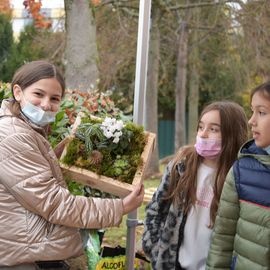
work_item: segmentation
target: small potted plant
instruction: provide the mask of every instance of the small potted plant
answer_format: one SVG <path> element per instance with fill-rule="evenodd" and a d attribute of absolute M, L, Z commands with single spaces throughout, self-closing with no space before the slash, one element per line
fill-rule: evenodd
<path fill-rule="evenodd" d="M 79 114 L 73 129 L 72 136 L 68 139 L 69 143 L 66 146 L 61 158 L 61 166 L 65 174 L 69 177 L 84 184 L 121 197 L 125 196 L 133 189 L 133 185 L 143 181 L 144 173 L 154 146 L 155 134 L 144 131 L 142 126 L 138 126 L 131 122 L 123 122 L 122 120 L 111 117 L 99 118 L 85 114 Z"/>

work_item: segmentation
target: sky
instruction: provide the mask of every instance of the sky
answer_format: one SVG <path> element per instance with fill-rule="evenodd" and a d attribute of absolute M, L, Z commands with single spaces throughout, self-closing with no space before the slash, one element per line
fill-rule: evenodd
<path fill-rule="evenodd" d="M 42 8 L 64 8 L 64 0 L 42 0 Z M 23 5 L 23 0 L 10 0 L 12 8 L 20 9 L 25 7 Z"/>

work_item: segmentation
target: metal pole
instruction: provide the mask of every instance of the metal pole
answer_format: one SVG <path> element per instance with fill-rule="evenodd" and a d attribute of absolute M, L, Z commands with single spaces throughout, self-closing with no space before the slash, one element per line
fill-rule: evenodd
<path fill-rule="evenodd" d="M 151 11 L 151 0 L 140 0 L 139 17 L 138 31 L 137 46 L 136 67 L 135 84 L 134 103 L 133 112 L 133 122 L 140 125 L 143 125 L 144 110 L 145 102 L 146 85 L 147 79 L 148 56 L 149 40 L 150 17 Z M 136 239 L 135 237 L 136 227 L 139 223 L 137 219 L 137 209 L 132 212 L 128 214 L 127 221 L 127 233 L 126 256 L 127 260 L 126 261 L 125 270 L 134 270 L 135 246 Z"/>
<path fill-rule="evenodd" d="M 133 122 L 140 125 L 143 125 L 144 108 L 147 77 L 148 59 L 149 37 L 150 20 L 151 8 L 151 0 L 140 0 L 140 5 L 139 22 L 138 29 L 137 50 L 136 65 L 135 86 L 134 99 L 133 118 Z"/>

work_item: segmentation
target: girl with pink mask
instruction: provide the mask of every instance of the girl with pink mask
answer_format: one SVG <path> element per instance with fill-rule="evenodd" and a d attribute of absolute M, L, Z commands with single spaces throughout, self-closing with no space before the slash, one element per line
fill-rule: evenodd
<path fill-rule="evenodd" d="M 204 108 L 199 119 L 195 144 L 181 147 L 166 168 L 160 185 L 146 209 L 145 225 L 142 244 L 145 253 L 151 261 L 153 270 L 183 269 L 188 270 L 204 270 L 209 247 L 212 230 L 214 224 L 221 192 L 226 175 L 237 157 L 238 150 L 247 138 L 247 120 L 243 110 L 237 103 L 226 101 L 212 103 Z"/>

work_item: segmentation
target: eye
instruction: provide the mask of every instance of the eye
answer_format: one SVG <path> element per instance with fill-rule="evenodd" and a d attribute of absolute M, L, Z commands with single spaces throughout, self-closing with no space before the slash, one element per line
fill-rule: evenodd
<path fill-rule="evenodd" d="M 204 129 L 203 125 L 199 125 L 198 128 L 198 130 L 202 131 Z"/>
<path fill-rule="evenodd" d="M 53 97 L 52 96 L 51 101 L 55 103 L 60 103 L 61 102 L 61 98 L 59 97 Z"/>
<path fill-rule="evenodd" d="M 262 111 L 260 111 L 258 112 L 260 116 L 262 116 L 266 115 L 266 113 Z"/>
<path fill-rule="evenodd" d="M 38 97 L 42 97 L 44 95 L 40 92 L 34 92 L 34 95 Z"/>
<path fill-rule="evenodd" d="M 211 132 L 216 133 L 220 132 L 220 128 L 218 127 L 213 126 L 213 127 L 210 128 Z"/>

